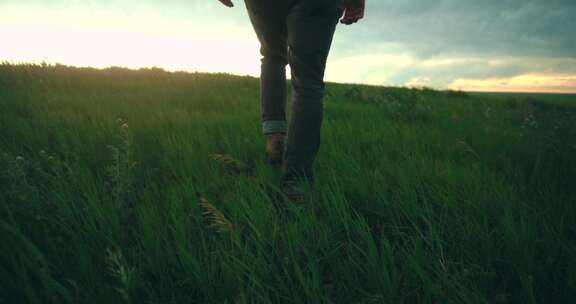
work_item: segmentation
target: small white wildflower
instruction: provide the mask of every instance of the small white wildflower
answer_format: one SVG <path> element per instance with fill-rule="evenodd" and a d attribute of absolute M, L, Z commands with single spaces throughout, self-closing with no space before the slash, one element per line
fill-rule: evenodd
<path fill-rule="evenodd" d="M 25 159 L 21 156 L 17 156 L 16 159 L 16 161 L 22 161 Z"/>

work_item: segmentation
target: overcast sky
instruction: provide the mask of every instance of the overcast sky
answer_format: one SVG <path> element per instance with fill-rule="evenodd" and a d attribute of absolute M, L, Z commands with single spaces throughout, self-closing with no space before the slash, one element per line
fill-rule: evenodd
<path fill-rule="evenodd" d="M 367 0 L 366 19 L 352 26 L 338 26 L 325 78 L 330 81 L 363 83 L 383 85 L 422 86 L 470 90 L 576 92 L 576 0 Z M 130 67 L 157 66 L 172 70 L 194 70 L 257 75 L 259 70 L 258 44 L 245 12 L 243 1 L 237 1 L 234 9 L 225 8 L 216 0 L 0 0 L 0 61 L 21 62 L 26 61 L 60 63 L 74 65 L 104 67 L 113 65 Z"/>

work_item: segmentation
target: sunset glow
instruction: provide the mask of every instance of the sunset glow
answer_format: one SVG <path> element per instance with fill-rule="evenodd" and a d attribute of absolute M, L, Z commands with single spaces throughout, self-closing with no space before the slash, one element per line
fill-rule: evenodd
<path fill-rule="evenodd" d="M 497 78 L 481 80 L 465 79 L 458 79 L 448 86 L 450 89 L 457 90 L 485 92 L 532 92 L 555 93 L 573 93 L 574 91 L 566 88 L 572 88 L 576 87 L 576 75 L 567 75 L 563 76 L 559 75 L 550 76 L 544 75 L 523 75 L 511 78 Z"/>
<path fill-rule="evenodd" d="M 0 61 L 15 63 L 45 63 L 102 68 L 113 66 L 133 68 L 157 67 L 172 71 L 224 72 L 258 77 L 260 69 L 259 44 L 252 29 L 243 4 L 238 3 L 234 9 L 223 8 L 215 0 L 211 2 L 195 0 L 165 3 L 151 0 L 135 3 L 116 3 L 96 0 L 87 4 L 64 0 L 55 0 L 58 5 L 35 0 L 25 1 L 26 5 L 8 0 L 0 3 Z M 377 34 L 382 27 L 375 25 L 379 19 L 368 14 L 363 22 L 351 27 L 340 26 L 335 37 L 325 76 L 326 81 L 399 86 L 426 86 L 439 89 L 452 89 L 478 91 L 551 92 L 576 93 L 576 57 L 565 55 L 546 55 L 544 51 L 529 56 L 514 54 L 524 52 L 525 48 L 503 50 L 499 53 L 488 47 L 484 50 L 466 48 L 460 38 L 452 38 L 446 28 L 434 35 L 422 36 L 408 28 L 395 29 L 406 33 L 395 38 L 392 33 Z M 394 7 L 393 3 L 380 3 L 371 1 L 367 10 L 376 14 L 392 14 L 392 10 L 383 10 L 384 5 Z M 413 16 L 392 15 L 386 20 L 392 26 L 400 26 Z"/>
<path fill-rule="evenodd" d="M 216 25 L 194 25 L 164 19 L 157 15 L 135 16 L 127 18 L 100 12 L 95 14 L 89 11 L 75 10 L 68 10 L 49 15 L 33 11 L 16 11 L 11 14 L 6 11 L 0 12 L 0 36 L 5 43 L 0 50 L 0 60 L 11 62 L 42 62 L 102 68 L 112 66 L 135 68 L 156 66 L 172 71 L 176 70 L 214 72 L 227 72 L 256 75 L 259 70 L 258 44 L 249 30 L 220 27 Z"/>

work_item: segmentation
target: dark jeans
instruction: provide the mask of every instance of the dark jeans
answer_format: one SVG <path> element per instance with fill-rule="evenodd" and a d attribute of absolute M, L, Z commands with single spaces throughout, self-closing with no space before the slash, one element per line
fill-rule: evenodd
<path fill-rule="evenodd" d="M 250 18 L 261 45 L 262 62 L 261 69 L 261 100 L 263 127 L 263 134 L 288 132 L 282 171 L 282 180 L 305 178 L 312 182 L 313 178 L 312 166 L 320 145 L 320 134 L 323 115 L 324 77 L 325 67 L 336 25 L 341 14 L 341 0 L 245 0 Z M 290 64 L 293 94 L 292 111 L 290 121 L 287 127 L 285 110 L 286 104 L 286 64 Z"/>

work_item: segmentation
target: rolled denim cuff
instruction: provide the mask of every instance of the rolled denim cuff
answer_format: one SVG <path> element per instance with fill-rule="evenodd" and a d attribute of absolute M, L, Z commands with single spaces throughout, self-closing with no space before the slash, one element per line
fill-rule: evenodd
<path fill-rule="evenodd" d="M 287 124 L 286 121 L 278 120 L 270 120 L 268 121 L 264 121 L 262 124 L 262 128 L 263 134 L 282 133 L 286 133 L 287 128 Z"/>

